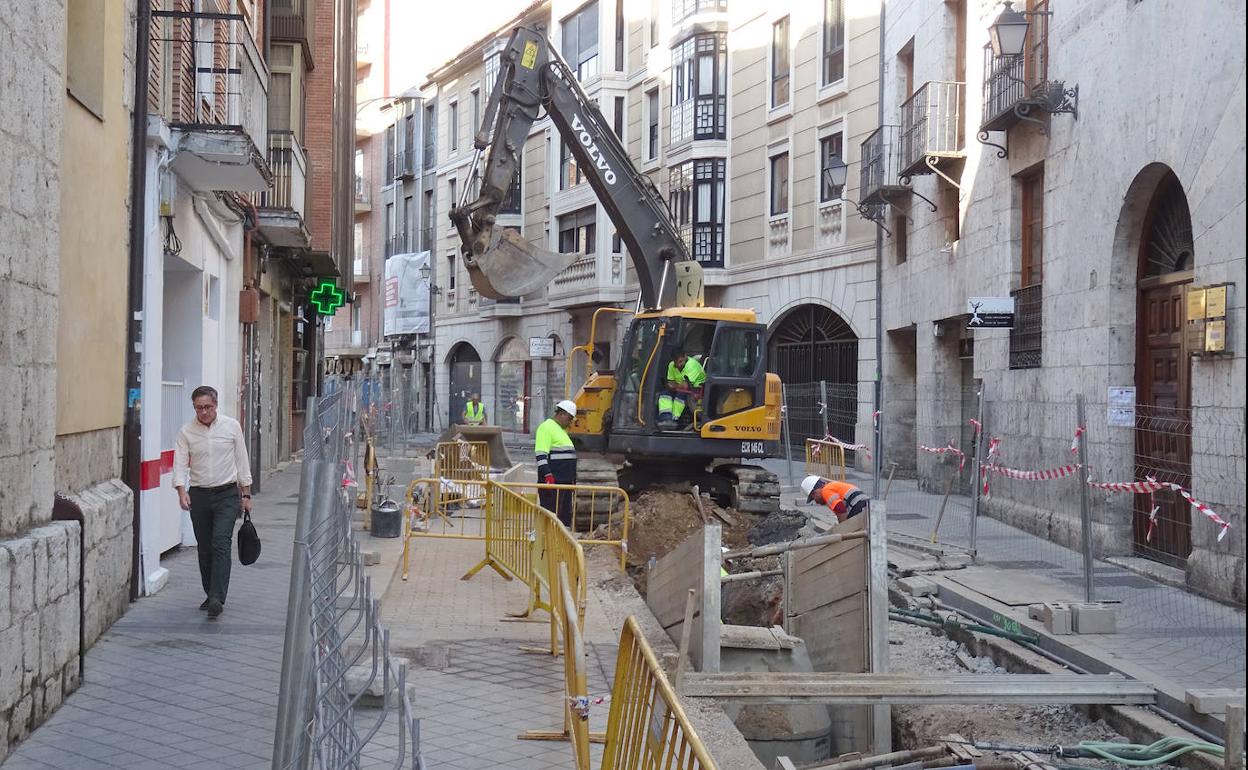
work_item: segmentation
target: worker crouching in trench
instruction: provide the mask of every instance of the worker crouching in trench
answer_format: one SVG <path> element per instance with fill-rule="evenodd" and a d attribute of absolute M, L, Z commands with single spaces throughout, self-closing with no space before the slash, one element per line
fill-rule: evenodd
<path fill-rule="evenodd" d="M 828 480 L 816 475 L 809 475 L 802 481 L 801 488 L 807 495 L 807 503 L 821 503 L 827 506 L 837 518 L 838 522 L 842 522 L 867 510 L 869 503 L 869 497 L 850 482 Z"/>

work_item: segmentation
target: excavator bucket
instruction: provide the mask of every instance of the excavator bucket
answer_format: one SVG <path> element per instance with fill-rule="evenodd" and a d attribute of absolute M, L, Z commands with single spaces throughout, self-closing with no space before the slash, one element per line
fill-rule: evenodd
<path fill-rule="evenodd" d="M 513 230 L 504 229 L 496 242 L 470 263 L 466 262 L 472 284 L 482 298 L 503 299 L 528 295 L 550 284 L 554 278 L 582 255 L 575 253 L 568 254 L 552 252 L 536 247 Z"/>

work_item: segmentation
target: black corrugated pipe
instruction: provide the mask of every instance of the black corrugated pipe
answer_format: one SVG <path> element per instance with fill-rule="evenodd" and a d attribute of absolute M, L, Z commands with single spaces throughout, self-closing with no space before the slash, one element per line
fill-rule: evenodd
<path fill-rule="evenodd" d="M 60 493 L 56 493 L 51 518 L 58 521 L 76 521 L 80 524 L 79 539 L 79 555 L 78 562 L 79 570 L 78 593 L 78 670 L 80 683 L 84 678 L 85 672 L 85 565 L 85 517 L 80 507 L 73 501 Z"/>
<path fill-rule="evenodd" d="M 142 313 L 144 306 L 144 276 L 146 201 L 146 138 L 151 8 L 149 0 L 139 0 L 136 17 L 135 82 L 132 124 L 130 247 L 128 281 L 126 368 L 125 417 L 123 429 L 123 478 L 132 491 L 133 502 L 132 523 L 132 563 L 130 591 L 132 601 L 140 596 L 140 546 L 141 540 L 140 507 L 142 455 L 141 436 L 141 371 Z"/>

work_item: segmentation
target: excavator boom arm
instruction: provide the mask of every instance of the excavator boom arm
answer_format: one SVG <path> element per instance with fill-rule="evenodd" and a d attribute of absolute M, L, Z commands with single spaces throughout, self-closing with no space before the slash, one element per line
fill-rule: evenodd
<path fill-rule="evenodd" d="M 475 288 L 486 297 L 521 296 L 548 284 L 579 255 L 553 254 L 539 250 L 511 232 L 495 236 L 496 216 L 520 164 L 530 129 L 544 107 L 607 213 L 632 260 L 638 278 L 643 306 L 651 309 L 674 304 L 677 282 L 667 263 L 689 261 L 689 252 L 675 227 L 663 198 L 648 178 L 638 172 L 623 145 L 593 102 L 585 95 L 574 74 L 540 31 L 518 26 L 503 52 L 499 75 L 487 103 L 483 123 L 473 142 L 478 152 L 486 153 L 477 199 L 453 208 L 450 216 L 461 238 L 463 255 Z"/>

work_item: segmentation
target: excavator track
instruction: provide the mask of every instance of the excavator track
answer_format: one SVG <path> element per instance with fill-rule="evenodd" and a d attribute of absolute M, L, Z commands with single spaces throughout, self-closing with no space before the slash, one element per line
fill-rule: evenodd
<path fill-rule="evenodd" d="M 780 510 L 780 481 L 777 475 L 759 466 L 734 463 L 720 463 L 710 468 L 664 460 L 647 461 L 629 460 L 626 464 L 603 454 L 581 452 L 578 456 L 577 482 L 586 485 L 621 486 L 632 498 L 649 489 L 699 486 L 701 491 L 711 495 L 717 503 L 756 516 L 764 516 Z M 581 493 L 577 502 L 578 510 L 589 504 L 589 493 Z"/>

